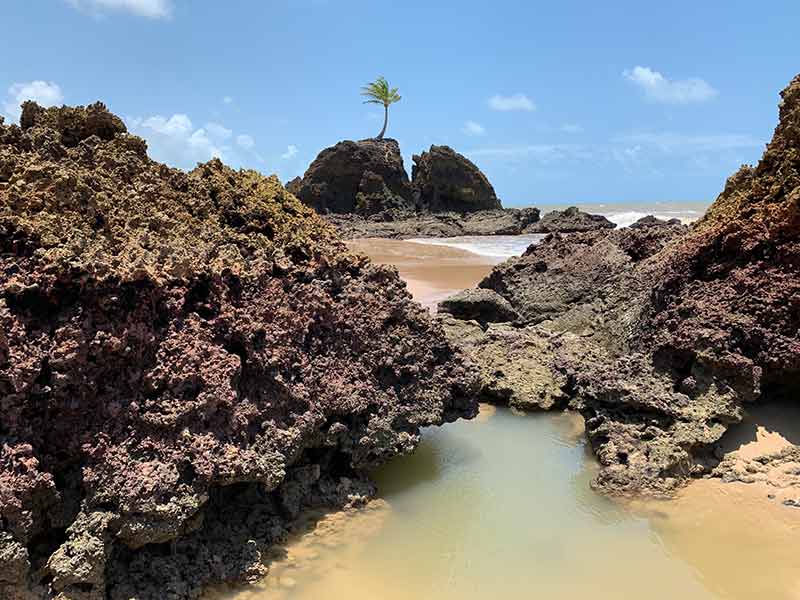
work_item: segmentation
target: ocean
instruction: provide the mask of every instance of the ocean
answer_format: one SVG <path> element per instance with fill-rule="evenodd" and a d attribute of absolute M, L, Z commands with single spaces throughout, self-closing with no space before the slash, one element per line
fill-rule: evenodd
<path fill-rule="evenodd" d="M 687 224 L 694 222 L 704 214 L 710 203 L 706 202 L 652 202 L 648 203 L 594 203 L 574 204 L 581 210 L 594 214 L 601 214 L 620 227 L 628 227 L 642 217 L 652 215 L 664 220 L 676 218 Z M 417 238 L 410 241 L 427 244 L 459 248 L 487 258 L 491 261 L 499 263 L 511 257 L 521 255 L 530 244 L 539 242 L 544 237 L 541 233 L 511 236 L 464 236 L 448 238 Z M 548 204 L 539 207 L 543 215 L 554 210 L 562 210 L 571 205 L 565 204 Z"/>

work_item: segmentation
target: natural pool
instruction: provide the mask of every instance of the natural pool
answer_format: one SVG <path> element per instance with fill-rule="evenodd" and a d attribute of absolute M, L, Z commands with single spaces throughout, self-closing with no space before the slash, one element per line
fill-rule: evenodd
<path fill-rule="evenodd" d="M 270 576 L 256 587 L 212 593 L 212 600 L 527 600 L 532 598 L 597 600 L 662 599 L 800 600 L 800 508 L 788 508 L 766 498 L 769 490 L 746 484 L 722 484 L 717 480 L 697 481 L 672 501 L 617 502 L 594 492 L 589 485 L 598 467 L 586 444 L 579 416 L 562 414 L 519 415 L 502 408 L 483 407 L 480 418 L 426 430 L 421 445 L 413 455 L 395 459 L 374 473 L 381 498 L 362 511 L 309 516 L 308 526 L 272 556 Z M 351 242 L 351 249 L 369 254 L 374 261 L 396 265 L 416 300 L 432 308 L 441 298 L 480 281 L 511 246 L 504 236 L 469 239 L 469 252 L 459 240 L 436 240 L 436 245 L 376 239 Z M 763 450 L 785 443 L 800 444 L 800 401 L 778 407 L 767 404 L 728 436 L 729 451 L 764 443 Z"/>
<path fill-rule="evenodd" d="M 269 577 L 259 586 L 223 595 L 238 600 L 352 600 L 587 598 L 613 599 L 800 598 L 800 547 L 793 510 L 766 504 L 747 505 L 749 495 L 737 498 L 734 486 L 694 484 L 696 491 L 672 502 L 652 502 L 633 506 L 608 499 L 592 491 L 589 484 L 597 467 L 582 438 L 579 418 L 568 415 L 520 415 L 486 406 L 478 419 L 428 430 L 416 454 L 395 460 L 374 473 L 382 498 L 366 510 L 329 515 L 278 552 Z"/>

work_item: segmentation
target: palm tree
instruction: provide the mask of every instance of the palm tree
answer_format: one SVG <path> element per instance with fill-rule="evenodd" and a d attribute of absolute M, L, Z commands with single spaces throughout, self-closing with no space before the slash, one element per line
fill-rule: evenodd
<path fill-rule="evenodd" d="M 384 106 L 385 115 L 383 127 L 376 139 L 382 140 L 386 131 L 388 120 L 388 106 L 401 100 L 400 96 L 397 88 L 391 88 L 385 78 L 381 76 L 374 82 L 362 87 L 361 95 L 369 98 L 363 102 L 365 103 L 380 104 Z"/>

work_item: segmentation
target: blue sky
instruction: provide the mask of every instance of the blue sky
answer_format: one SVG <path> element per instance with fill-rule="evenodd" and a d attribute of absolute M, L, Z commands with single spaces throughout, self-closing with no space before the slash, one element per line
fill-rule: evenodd
<path fill-rule="evenodd" d="M 43 103 L 83 104 L 101 99 L 149 142 L 152 157 L 186 169 L 217 154 L 231 164 L 279 174 L 283 181 L 303 172 L 319 150 L 343 139 L 361 139 L 379 132 L 381 112 L 360 102 L 359 87 L 380 74 L 399 87 L 404 99 L 391 109 L 388 135 L 400 140 L 409 173 L 411 156 L 434 144 L 447 144 L 470 157 L 485 171 L 506 206 L 572 202 L 638 202 L 713 199 L 739 164 L 756 162 L 776 123 L 778 93 L 800 69 L 800 47 L 797 43 L 800 2 L 681 1 L 661 2 L 531 2 L 296 0 L 231 1 L 147 0 L 7 0 L 0 5 L 0 113 L 14 119 L 18 101 L 31 96 Z"/>

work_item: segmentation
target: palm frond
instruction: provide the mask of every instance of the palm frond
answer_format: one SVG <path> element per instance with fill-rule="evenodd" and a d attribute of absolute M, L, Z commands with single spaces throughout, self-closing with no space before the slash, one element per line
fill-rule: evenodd
<path fill-rule="evenodd" d="M 370 103 L 381 104 L 386 106 L 399 101 L 401 97 L 398 92 L 398 88 L 391 88 L 385 78 L 382 75 L 373 82 L 361 87 L 361 95 L 368 98 L 364 103 Z"/>

